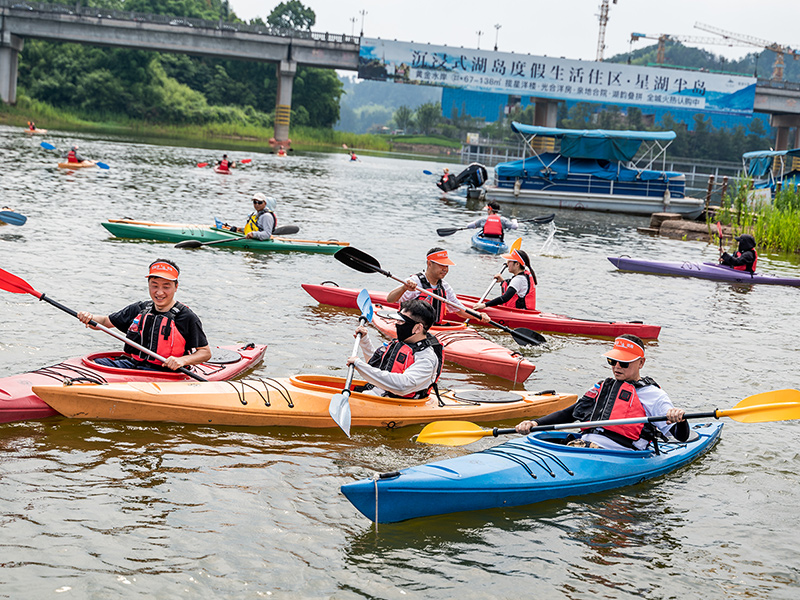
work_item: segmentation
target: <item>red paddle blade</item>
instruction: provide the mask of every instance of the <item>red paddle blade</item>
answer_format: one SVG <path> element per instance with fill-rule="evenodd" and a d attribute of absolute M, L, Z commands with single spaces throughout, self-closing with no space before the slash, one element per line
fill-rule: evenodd
<path fill-rule="evenodd" d="M 38 298 L 41 298 L 42 294 L 38 292 L 22 279 L 4 270 L 0 269 L 0 289 L 13 293 L 23 294 L 24 293 L 32 294 Z"/>
<path fill-rule="evenodd" d="M 240 161 L 242 164 L 246 164 L 252 162 L 252 159 L 244 159 Z"/>
<path fill-rule="evenodd" d="M 718 221 L 716 224 L 718 233 L 721 241 L 723 234 L 721 223 Z"/>
<path fill-rule="evenodd" d="M 208 166 L 208 163 L 206 162 L 200 162 L 202 163 L 198 163 L 197 166 L 198 167 L 200 168 Z"/>

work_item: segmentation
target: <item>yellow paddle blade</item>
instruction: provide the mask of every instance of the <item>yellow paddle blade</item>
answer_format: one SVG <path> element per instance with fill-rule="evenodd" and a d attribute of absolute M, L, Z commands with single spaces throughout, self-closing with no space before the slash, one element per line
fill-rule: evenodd
<path fill-rule="evenodd" d="M 522 238 L 518 238 L 512 243 L 511 248 L 511 250 L 521 250 Z"/>
<path fill-rule="evenodd" d="M 718 417 L 725 416 L 741 422 L 752 423 L 800 419 L 800 391 L 792 389 L 784 389 L 757 394 L 746 398 L 731 409 L 717 411 Z"/>
<path fill-rule="evenodd" d="M 426 425 L 417 437 L 416 441 L 422 443 L 455 446 L 459 446 L 468 444 L 487 436 L 491 436 L 493 433 L 492 429 L 486 430 L 473 423 L 462 421 L 438 421 Z"/>

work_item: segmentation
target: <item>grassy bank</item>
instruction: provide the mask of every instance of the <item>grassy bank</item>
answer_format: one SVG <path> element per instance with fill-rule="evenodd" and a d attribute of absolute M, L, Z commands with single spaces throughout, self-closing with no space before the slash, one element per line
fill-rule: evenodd
<path fill-rule="evenodd" d="M 767 250 L 775 252 L 800 253 L 800 192 L 790 187 L 779 192 L 772 203 L 762 202 L 754 203 L 749 200 L 750 181 L 744 180 L 723 198 L 721 209 L 715 218 L 724 224 L 731 225 L 734 236 L 746 233 L 753 235 L 760 250 Z"/>
<path fill-rule="evenodd" d="M 0 123 L 13 126 L 25 127 L 28 120 L 33 120 L 40 128 L 110 135 L 127 136 L 157 140 L 167 143 L 184 142 L 198 142 L 211 143 L 216 147 L 239 141 L 266 147 L 269 139 L 273 137 L 273 128 L 246 123 L 211 123 L 200 125 L 166 125 L 131 119 L 125 115 L 88 114 L 78 115 L 20 95 L 17 104 L 13 106 L 0 103 Z M 300 150 L 342 149 L 343 144 L 353 148 L 381 151 L 391 151 L 392 144 L 381 136 L 357 134 L 326 129 L 303 127 L 291 127 L 290 134 L 293 148 Z"/>

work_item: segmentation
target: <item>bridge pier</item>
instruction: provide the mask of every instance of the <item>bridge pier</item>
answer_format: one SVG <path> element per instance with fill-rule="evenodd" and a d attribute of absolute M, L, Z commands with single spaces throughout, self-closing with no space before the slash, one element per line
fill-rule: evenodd
<path fill-rule="evenodd" d="M 285 143 L 289 138 L 289 132 L 293 81 L 296 73 L 297 63 L 291 60 L 281 60 L 277 68 L 278 82 L 276 100 L 276 106 L 274 128 L 274 137 L 277 143 Z"/>
<path fill-rule="evenodd" d="M 800 147 L 800 116 L 796 115 L 780 114 L 772 114 L 770 120 L 770 125 L 776 129 L 776 134 L 774 150 L 785 150 Z M 794 136 L 789 135 L 792 128 L 795 128 Z"/>
<path fill-rule="evenodd" d="M 558 104 L 560 102 L 549 99 L 541 98 L 535 98 L 535 102 L 534 125 L 538 126 L 554 128 L 557 126 Z"/>
<path fill-rule="evenodd" d="M 24 41 L 23 38 L 16 36 L 5 30 L 0 30 L 0 100 L 8 104 L 16 104 L 18 60 L 19 52 L 22 50 Z"/>

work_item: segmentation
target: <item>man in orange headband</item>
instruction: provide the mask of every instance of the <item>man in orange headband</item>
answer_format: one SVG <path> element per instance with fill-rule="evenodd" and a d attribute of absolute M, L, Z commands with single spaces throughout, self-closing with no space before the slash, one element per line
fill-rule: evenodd
<path fill-rule="evenodd" d="M 125 344 L 123 356 L 116 358 L 99 358 L 96 362 L 101 365 L 129 369 L 172 370 L 208 361 L 212 356 L 201 322 L 195 313 L 174 298 L 178 287 L 179 268 L 174 262 L 164 259 L 159 259 L 150 264 L 147 276 L 151 300 L 133 303 L 119 311 L 106 316 L 97 316 L 84 311 L 78 313 L 77 317 L 89 327 L 91 319 L 106 327 L 128 332 L 127 338 L 153 351 L 167 360 L 163 363 L 130 345 Z"/>
<path fill-rule="evenodd" d="M 404 284 L 394 289 L 387 294 L 387 301 L 392 303 L 397 302 L 401 303 L 418 297 L 432 305 L 436 312 L 436 325 L 445 321 L 445 317 L 448 312 L 454 312 L 466 320 L 475 318 L 464 311 L 465 307 L 458 299 L 456 294 L 452 288 L 444 279 L 453 263 L 445 249 L 438 247 L 434 247 L 427 252 L 426 270 L 409 277 Z M 452 302 L 459 308 L 455 309 L 440 301 L 420 292 L 420 288 L 425 289 Z M 486 314 L 481 312 L 481 321 L 488 323 L 491 318 Z"/>
<path fill-rule="evenodd" d="M 567 443 L 573 446 L 614 449 L 644 450 L 652 440 L 663 440 L 669 434 L 679 441 L 688 441 L 690 430 L 682 409 L 675 408 L 666 393 L 650 377 L 640 378 L 640 370 L 645 363 L 644 344 L 636 335 L 625 334 L 615 339 L 613 349 L 603 355 L 612 369 L 613 376 L 597 383 L 572 406 L 545 416 L 535 421 L 526 420 L 516 426 L 517 433 L 528 434 L 532 428 L 541 425 L 550 425 L 580 421 L 595 421 L 667 415 L 667 420 L 643 424 L 617 425 L 583 430 L 579 438 Z"/>

